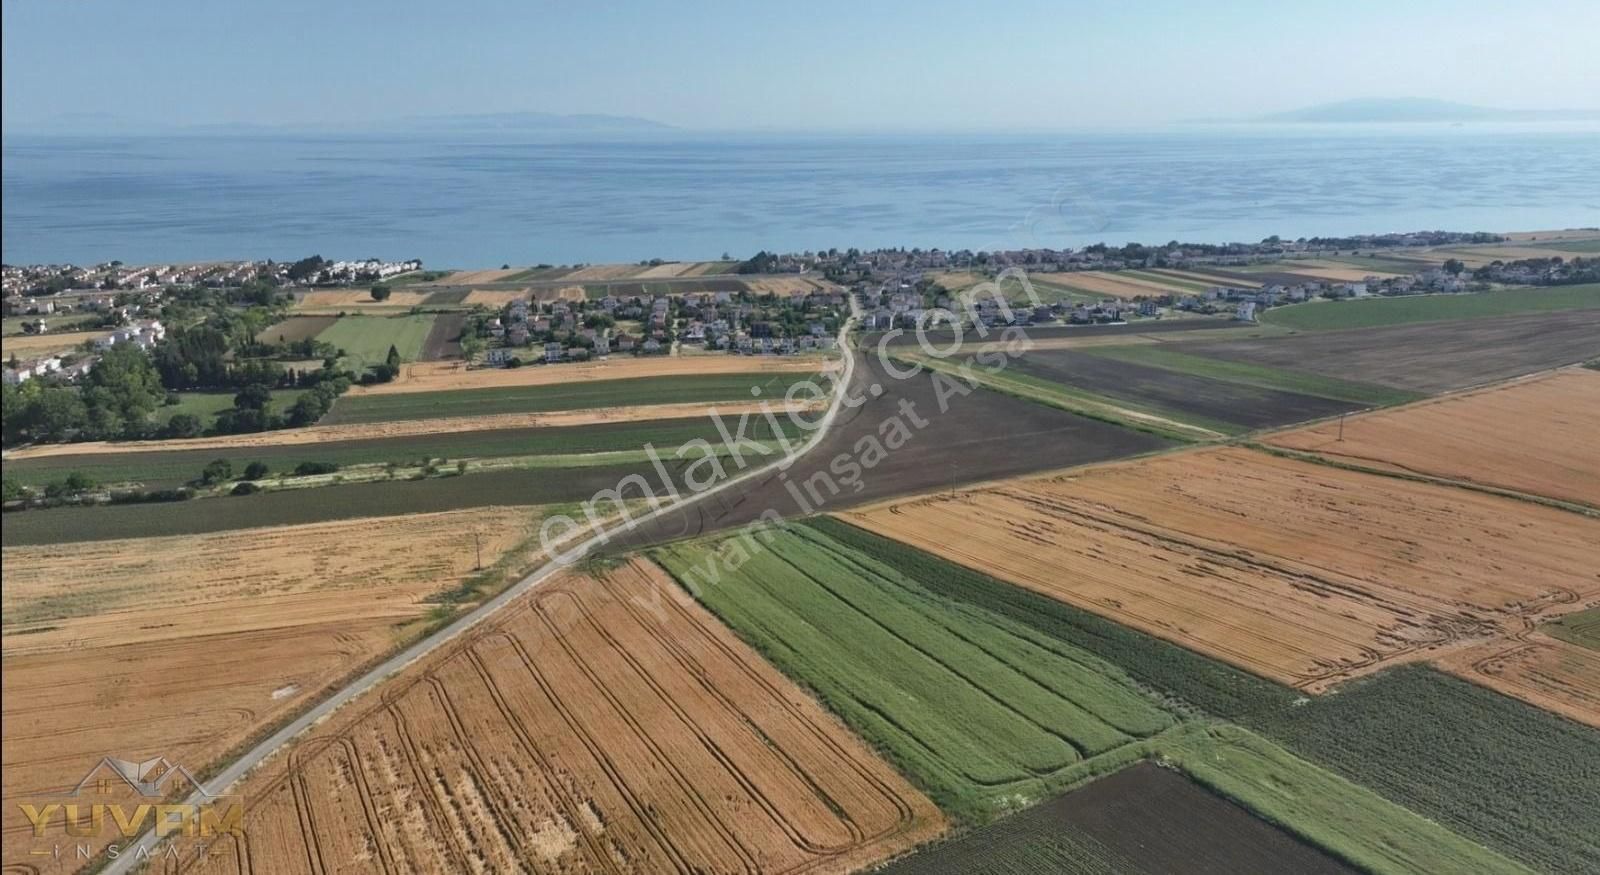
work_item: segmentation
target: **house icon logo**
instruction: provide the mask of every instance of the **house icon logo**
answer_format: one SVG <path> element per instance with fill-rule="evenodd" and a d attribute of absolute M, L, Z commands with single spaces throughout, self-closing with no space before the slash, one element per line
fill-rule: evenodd
<path fill-rule="evenodd" d="M 143 797 L 164 798 L 172 791 L 168 786 L 176 777 L 182 780 L 176 786 L 186 783 L 193 787 L 206 800 L 218 798 L 182 766 L 172 763 L 164 755 L 140 762 L 129 761 L 106 756 L 89 769 L 70 794 L 75 797 L 89 793 L 108 795 L 116 792 L 122 786 L 130 787 Z"/>

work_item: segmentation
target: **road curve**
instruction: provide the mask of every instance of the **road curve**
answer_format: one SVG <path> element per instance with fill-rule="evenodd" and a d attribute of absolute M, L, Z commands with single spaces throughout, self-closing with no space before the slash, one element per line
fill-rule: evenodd
<path fill-rule="evenodd" d="M 418 641 L 374 667 L 288 723 L 214 775 L 206 785 L 224 794 L 276 751 L 327 716 L 420 659 L 478 625 L 517 598 L 534 589 L 567 566 L 549 560 L 522 579 L 446 627 Z M 839 330 L 838 345 L 842 352 L 843 373 L 835 383 L 832 401 L 805 443 L 766 465 L 754 468 L 704 491 L 690 495 L 629 520 L 626 524 L 592 537 L 566 552 L 575 562 L 616 537 L 671 512 L 679 511 L 780 466 L 786 466 L 812 450 L 832 427 L 842 407 L 857 365 L 849 334 L 860 313 L 859 303 L 853 294 L 849 298 L 851 313 Z M 158 859 L 155 849 L 160 841 L 149 829 L 132 842 L 120 849 L 119 855 L 100 871 L 106 875 L 122 875 L 136 870 L 149 859 Z M 196 806 L 206 799 L 198 790 L 185 801 Z"/>

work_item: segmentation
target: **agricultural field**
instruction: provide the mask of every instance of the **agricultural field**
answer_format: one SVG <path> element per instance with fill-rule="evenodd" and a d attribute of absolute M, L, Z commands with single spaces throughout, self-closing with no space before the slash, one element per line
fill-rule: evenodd
<path fill-rule="evenodd" d="M 749 402 L 758 394 L 779 407 L 789 386 L 810 379 L 805 372 L 774 372 L 758 374 L 736 373 L 646 377 L 526 386 L 502 386 L 427 392 L 348 394 L 339 398 L 322 424 L 376 423 L 399 420 L 612 408 L 645 405 L 732 402 Z"/>
<path fill-rule="evenodd" d="M 591 361 L 509 368 L 468 368 L 461 362 L 417 362 L 402 365 L 400 375 L 390 383 L 351 387 L 351 397 L 453 390 L 522 386 L 538 386 L 599 380 L 614 380 L 650 377 L 727 374 L 748 374 L 754 380 L 763 374 L 802 372 L 818 373 L 830 367 L 829 359 L 817 356 L 761 356 L 702 355 L 698 356 L 619 356 Z"/>
<path fill-rule="evenodd" d="M 1594 650 L 1600 651 L 1600 605 L 1566 615 L 1544 626 L 1543 631 L 1553 638 Z"/>
<path fill-rule="evenodd" d="M 626 463 L 551 469 L 514 467 L 495 471 L 492 476 L 446 476 L 415 480 L 382 480 L 354 483 L 334 483 L 309 493 L 298 490 L 269 490 L 247 496 L 232 496 L 157 503 L 67 507 L 6 513 L 0 536 L 3 547 L 70 543 L 216 532 L 249 528 L 389 516 L 398 512 L 425 513 L 503 505 L 527 505 L 587 501 L 599 491 L 615 489 L 621 479 L 636 475 L 660 491 L 660 476 L 649 462 Z M 672 477 L 681 478 L 683 464 L 667 462 Z"/>
<path fill-rule="evenodd" d="M 1261 721 L 1261 731 L 1307 759 L 1320 764 L 1452 830 L 1533 867 L 1550 872 L 1591 872 L 1600 856 L 1600 775 L 1600 731 L 1526 705 L 1516 700 L 1423 666 L 1404 666 L 1348 685 L 1336 694 L 1313 698 L 1300 706 L 1275 712 L 1270 721 Z"/>
<path fill-rule="evenodd" d="M 9 360 L 13 355 L 21 359 L 35 358 L 51 354 L 68 352 L 76 349 L 84 343 L 105 335 L 107 331 L 98 331 L 47 333 L 42 335 L 17 335 L 0 338 L 0 355 Z"/>
<path fill-rule="evenodd" d="M 464 313 L 446 313 L 435 317 L 423 342 L 417 357 L 423 361 L 438 361 L 450 359 L 460 360 L 462 356 L 461 337 L 468 315 Z"/>
<path fill-rule="evenodd" d="M 314 290 L 297 295 L 290 312 L 297 315 L 337 315 L 343 313 L 377 315 L 403 313 L 413 308 L 425 305 L 432 292 L 428 290 L 395 289 L 387 299 L 381 301 L 373 299 L 368 289 Z"/>
<path fill-rule="evenodd" d="M 936 837 L 945 827 L 939 811 L 826 712 L 690 600 L 682 599 L 659 568 L 639 560 L 588 573 L 570 572 L 529 594 L 451 648 L 438 650 L 385 685 L 386 693 L 339 712 L 247 779 L 244 842 L 214 842 L 210 859 L 186 859 L 181 870 L 257 872 L 290 868 L 309 857 L 332 869 L 364 868 L 395 873 L 481 871 L 854 871 Z"/>
<path fill-rule="evenodd" d="M 1344 424 L 1326 423 L 1266 438 L 1268 445 L 1310 453 L 1339 462 L 1384 470 L 1443 478 L 1600 508 L 1600 418 L 1600 373 L 1579 368 L 1348 419 Z"/>
<path fill-rule="evenodd" d="M 1385 406 L 1418 400 L 1422 395 L 1368 383 L 1359 383 L 1321 375 L 1195 355 L 1185 352 L 1182 344 L 1149 342 L 1129 345 L 1100 344 L 1075 346 L 1088 355 L 1246 386 L 1312 396 L 1362 406 Z M 1039 344 L 1039 348 L 1049 348 L 1045 340 Z"/>
<path fill-rule="evenodd" d="M 285 475 L 303 462 L 329 462 L 348 470 L 351 466 L 387 464 L 413 465 L 420 458 L 449 461 L 554 456 L 638 451 L 643 462 L 643 446 L 653 444 L 667 460 L 679 446 L 696 439 L 720 445 L 722 438 L 714 423 L 705 417 L 570 426 L 493 429 L 482 419 L 470 422 L 478 427 L 467 430 L 383 438 L 335 440 L 273 445 L 237 446 L 208 442 L 201 448 L 177 448 L 190 442 L 163 441 L 141 445 L 149 451 L 45 455 L 7 460 L 6 475 L 22 485 L 42 485 L 77 471 L 102 484 L 136 482 L 156 487 L 176 486 L 195 479 L 209 462 L 219 458 L 229 461 L 237 474 L 253 461 L 266 464 L 272 473 L 266 480 Z M 747 427 L 745 437 L 764 442 L 774 437 L 774 428 L 763 418 Z M 799 439 L 798 428 L 784 416 L 779 422 L 790 439 Z"/>
<path fill-rule="evenodd" d="M 1142 761 L 1035 808 L 884 869 L 884 875 L 933 875 L 958 871 L 964 875 L 1024 875 L 1035 872 L 1123 875 L 1181 872 L 1199 875 L 1233 875 L 1240 872 L 1291 872 L 1309 875 L 1353 875 L 1357 870 L 1278 829 L 1244 809 L 1208 791 L 1177 770 Z"/>
<path fill-rule="evenodd" d="M 1017 358 L 1011 366 L 1024 374 L 1081 391 L 1103 395 L 1142 408 L 1149 408 L 1183 422 L 1233 433 L 1324 417 L 1355 409 L 1357 405 L 1334 399 L 1213 379 L 1205 376 L 1158 368 L 1072 350 L 1033 350 Z"/>
<path fill-rule="evenodd" d="M 339 317 L 333 315 L 315 316 L 300 315 L 287 317 L 282 321 L 269 326 L 257 333 L 256 340 L 265 343 L 293 343 L 315 338 L 338 321 Z"/>
<path fill-rule="evenodd" d="M 349 674 L 423 628 L 433 595 L 474 575 L 473 533 L 478 533 L 485 564 L 528 562 L 526 541 L 536 539 L 540 508 L 497 507 L 356 521 L 56 547 L 6 547 L 3 552 L 3 701 L 8 732 L 0 796 L 4 797 L 5 864 L 26 863 L 27 828 L 14 800 L 64 795 L 102 755 L 157 751 L 197 771 L 326 693 Z"/>
<path fill-rule="evenodd" d="M 1451 654 L 1435 663 L 1439 668 L 1470 681 L 1580 722 L 1600 729 L 1600 651 L 1574 643 L 1534 633 L 1522 633 Z"/>
<path fill-rule="evenodd" d="M 1377 297 L 1358 300 L 1318 301 L 1268 309 L 1261 317 L 1263 322 L 1294 329 L 1316 331 L 1363 328 L 1572 310 L 1600 310 L 1600 285 L 1575 285 L 1532 289 L 1510 289 L 1478 293 Z"/>
<path fill-rule="evenodd" d="M 1200 341 L 1185 345 L 1185 353 L 1386 386 L 1429 394 L 1492 382 L 1591 359 L 1600 354 L 1600 309 L 1575 309 L 1567 311 L 1388 326 L 1363 330 L 1306 332 L 1287 336 Z M 1360 301 L 1311 306 L 1364 306 Z"/>
<path fill-rule="evenodd" d="M 436 316 L 431 315 L 404 315 L 383 317 L 363 316 L 344 316 L 318 335 L 317 339 L 332 344 L 344 352 L 340 362 L 345 366 L 361 372 L 373 365 L 384 364 L 391 345 L 397 350 L 402 361 L 411 362 L 419 358 Z"/>
<path fill-rule="evenodd" d="M 898 570 L 832 540 L 815 528 L 799 526 L 764 534 L 753 549 L 744 536 L 668 545 L 651 554 L 684 586 L 789 676 L 799 679 L 928 792 L 941 808 L 966 821 L 980 822 L 1057 790 L 1056 774 L 1084 760 L 1171 727 L 1177 720 L 1120 670 L 1092 653 L 1006 617 L 942 598 Z"/>
<path fill-rule="evenodd" d="M 885 503 L 844 515 L 858 525 L 1239 666 L 1248 671 L 1313 692 L 1398 659 L 1410 659 L 1511 630 L 1549 611 L 1600 595 L 1600 579 L 1593 575 L 1593 544 L 1600 535 L 1600 520 L 1502 497 L 1290 460 L 1246 449 L 1222 448 L 1166 456 L 1039 479 L 1010 481 L 988 488 Z M 1518 576 L 1501 573 L 1506 566 L 1524 569 Z"/>

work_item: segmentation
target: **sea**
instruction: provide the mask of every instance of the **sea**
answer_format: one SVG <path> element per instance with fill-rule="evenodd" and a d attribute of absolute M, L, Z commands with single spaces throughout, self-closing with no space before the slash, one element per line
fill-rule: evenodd
<path fill-rule="evenodd" d="M 292 259 L 316 253 L 329 258 L 419 259 L 436 268 L 734 258 L 770 251 L 890 247 L 990 250 L 1111 243 L 1220 242 L 1433 229 L 1505 231 L 1600 226 L 1600 126 L 1280 126 L 1220 125 L 1070 134 L 719 134 L 676 131 L 633 136 L 536 138 L 525 135 L 230 132 L 171 136 L 3 135 L 1 254 L 7 264 Z"/>

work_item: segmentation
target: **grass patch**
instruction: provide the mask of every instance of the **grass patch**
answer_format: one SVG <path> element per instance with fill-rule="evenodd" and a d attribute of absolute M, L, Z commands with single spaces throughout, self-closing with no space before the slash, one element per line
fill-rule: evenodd
<path fill-rule="evenodd" d="M 1393 669 L 1293 707 L 1255 716 L 1251 724 L 1286 747 L 1464 835 L 1534 867 L 1557 872 L 1592 871 L 1600 848 L 1600 732 L 1432 669 L 1413 665 Z"/>
<path fill-rule="evenodd" d="M 785 672 L 816 691 L 819 697 L 926 789 L 942 808 L 967 822 L 978 822 L 1036 801 L 1065 787 L 1059 774 L 1089 758 L 1174 726 L 1177 718 L 1122 671 L 1087 650 L 1049 636 L 1010 618 L 936 594 L 902 571 L 833 540 L 816 527 L 796 526 L 772 533 L 761 551 L 747 555 L 741 537 L 680 543 L 658 549 L 653 555 L 685 586 Z"/>
<path fill-rule="evenodd" d="M 1600 607 L 1593 607 L 1582 611 L 1566 615 L 1543 626 L 1543 631 L 1552 637 L 1580 646 L 1595 650 L 1600 650 Z"/>
<path fill-rule="evenodd" d="M 361 371 L 373 365 L 385 363 L 391 345 L 395 348 L 403 361 L 414 361 L 419 357 L 435 316 L 431 314 L 390 316 L 344 316 L 318 334 L 317 339 L 334 345 L 344 351 L 341 366 Z"/>
<path fill-rule="evenodd" d="M 1123 346 L 1087 346 L 1079 350 L 1086 354 L 1254 387 L 1287 391 L 1371 406 L 1386 406 L 1410 402 L 1425 397 L 1418 393 L 1302 372 L 1289 371 L 1261 365 L 1205 357 L 1182 352 L 1171 344 L 1134 344 Z"/>
<path fill-rule="evenodd" d="M 780 399 L 791 385 L 808 380 L 813 376 L 803 372 L 773 374 L 735 374 L 695 375 L 588 381 L 532 387 L 507 387 L 426 392 L 341 396 L 322 424 L 360 423 L 513 413 L 529 413 L 675 403 L 743 402 L 755 399 L 751 388 L 760 387 L 760 399 Z"/>
<path fill-rule="evenodd" d="M 165 426 L 175 415 L 184 414 L 196 416 L 204 425 L 210 426 L 216 414 L 233 408 L 237 392 L 180 392 L 177 404 L 160 406 L 152 414 L 152 421 Z M 277 389 L 272 391 L 269 410 L 281 414 L 286 413 L 307 389 Z"/>
<path fill-rule="evenodd" d="M 1600 308 L 1600 284 L 1533 289 L 1510 289 L 1479 293 L 1448 295 L 1425 295 L 1330 302 L 1319 301 L 1268 309 L 1262 316 L 1263 322 L 1300 330 L 1333 330 L 1492 317 L 1529 313 Z"/>

